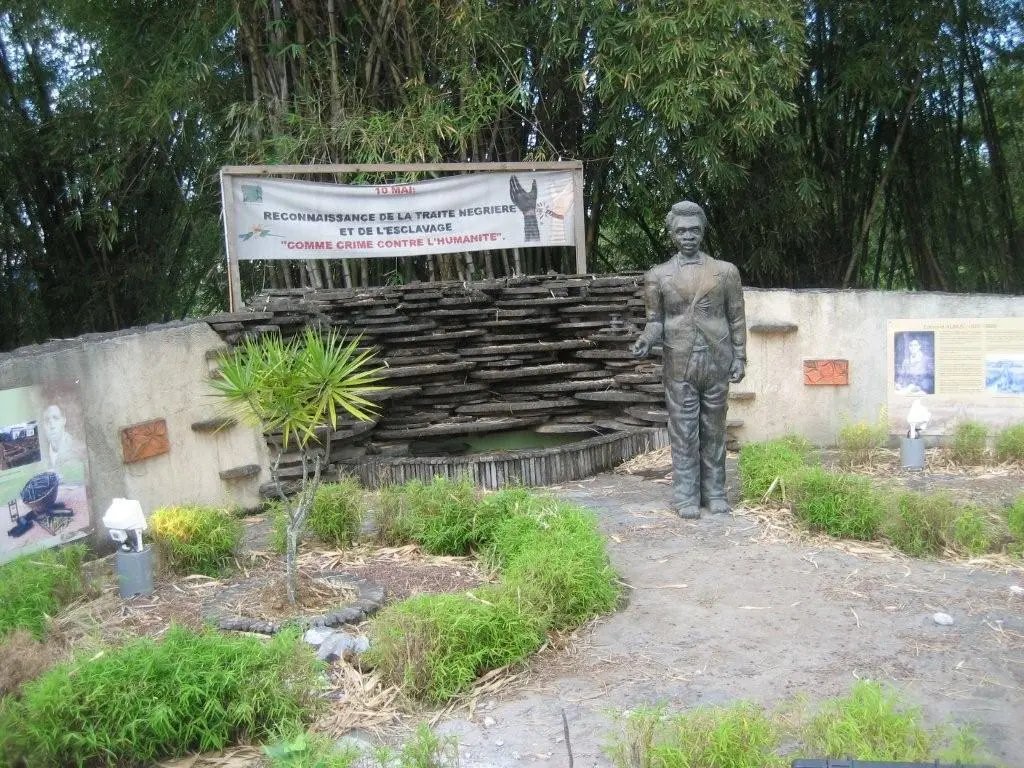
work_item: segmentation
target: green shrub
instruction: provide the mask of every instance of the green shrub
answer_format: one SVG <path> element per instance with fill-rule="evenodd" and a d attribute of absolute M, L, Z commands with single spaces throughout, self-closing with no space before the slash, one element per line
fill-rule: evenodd
<path fill-rule="evenodd" d="M 760 501 L 766 496 L 777 479 L 781 478 L 782 482 L 788 484 L 788 480 L 791 475 L 809 463 L 811 447 L 807 441 L 797 436 L 789 436 L 780 439 L 746 444 L 741 448 L 738 460 L 738 467 L 743 497 L 750 501 Z"/>
<path fill-rule="evenodd" d="M 374 751 L 375 763 L 382 768 L 458 768 L 459 764 L 458 742 L 454 736 L 437 736 L 425 725 L 420 725 L 411 740 L 404 744 L 396 751 L 385 746 Z"/>
<path fill-rule="evenodd" d="M 606 750 L 617 768 L 781 768 L 789 763 L 776 753 L 780 739 L 777 727 L 762 710 L 749 703 L 739 703 L 726 708 L 702 708 L 681 714 L 669 715 L 661 708 L 641 708 L 630 713 L 624 722 L 621 736 Z"/>
<path fill-rule="evenodd" d="M 839 430 L 837 442 L 842 463 L 848 466 L 871 463 L 875 453 L 887 444 L 889 437 L 888 425 L 883 417 L 878 423 L 871 424 L 864 422 L 843 425 Z"/>
<path fill-rule="evenodd" d="M 997 433 L 994 442 L 994 449 L 997 460 L 1002 462 L 1009 461 L 1024 463 L 1024 424 L 1017 424 L 1006 427 Z"/>
<path fill-rule="evenodd" d="M 265 503 L 264 510 L 271 523 L 271 527 L 268 544 L 274 553 L 284 555 L 287 549 L 287 538 L 288 512 L 283 502 L 276 500 L 270 500 Z"/>
<path fill-rule="evenodd" d="M 141 766 L 192 751 L 215 751 L 242 740 L 266 740 L 276 733 L 298 730 L 315 709 L 320 668 L 312 653 L 295 632 L 282 633 L 268 641 L 251 637 L 228 636 L 214 631 L 198 633 L 174 626 L 159 643 L 147 637 L 101 653 L 88 653 L 56 667 L 23 687 L 21 700 L 5 699 L 0 704 L 0 764 L 119 766 Z"/>
<path fill-rule="evenodd" d="M 1024 496 L 1021 496 L 1012 504 L 1007 513 L 1007 523 L 1010 534 L 1016 543 L 1024 544 Z"/>
<path fill-rule="evenodd" d="M 945 493 L 924 494 L 908 492 L 897 495 L 893 517 L 885 525 L 884 534 L 896 548 L 914 557 L 937 556 L 942 554 L 948 544 L 951 528 L 960 510 L 953 498 Z"/>
<path fill-rule="evenodd" d="M 870 540 L 875 538 L 885 515 L 885 505 L 883 497 L 874 491 L 869 480 L 860 476 L 829 472 L 819 467 L 807 467 L 793 476 L 793 510 L 796 517 L 814 530 L 820 530 L 834 537 Z"/>
<path fill-rule="evenodd" d="M 358 764 L 361 756 L 359 750 L 354 747 L 339 749 L 332 738 L 322 734 L 303 731 L 290 736 L 276 738 L 272 744 L 264 746 L 264 752 L 269 760 L 269 768 L 352 768 Z"/>
<path fill-rule="evenodd" d="M 421 545 L 428 553 L 444 555 L 463 555 L 479 546 L 488 524 L 483 518 L 489 509 L 480 503 L 479 493 L 468 478 L 453 480 L 436 476 L 430 483 L 415 481 L 382 489 L 377 520 L 378 538 L 387 545 L 398 545 L 412 541 Z"/>
<path fill-rule="evenodd" d="M 749 703 L 740 703 L 724 708 L 702 708 L 679 714 L 668 713 L 664 708 L 639 708 L 625 717 L 621 733 L 614 738 L 606 750 L 616 768 L 777 768 L 787 765 L 794 754 L 866 761 L 915 761 L 932 766 L 937 757 L 941 763 L 978 764 L 991 761 L 970 729 L 945 726 L 926 728 L 918 710 L 906 707 L 896 694 L 871 681 L 855 683 L 849 696 L 826 701 L 809 721 L 799 709 L 768 713 Z M 784 760 L 779 754 L 784 751 L 790 756 Z"/>
<path fill-rule="evenodd" d="M 572 628 L 597 615 L 614 609 L 619 593 L 616 583 L 616 575 L 609 562 L 602 537 L 592 514 L 581 508 L 547 499 L 538 498 L 532 510 L 507 518 L 495 531 L 490 557 L 501 566 L 504 585 L 522 595 L 543 618 L 546 629 L 562 630 Z"/>
<path fill-rule="evenodd" d="M 978 556 L 986 553 L 992 548 L 993 542 L 992 530 L 982 510 L 971 506 L 964 506 L 953 521 L 950 544 L 957 552 L 969 556 Z"/>
<path fill-rule="evenodd" d="M 306 525 L 309 531 L 324 543 L 339 548 L 350 546 L 356 539 L 360 533 L 363 509 L 363 490 L 356 480 L 347 479 L 341 482 L 323 485 L 317 490 L 312 507 L 307 518 Z"/>
<path fill-rule="evenodd" d="M 918 710 L 904 706 L 896 694 L 871 681 L 858 681 L 848 696 L 827 703 L 808 725 L 804 736 L 807 746 L 816 754 L 833 758 L 850 758 L 866 761 L 933 761 L 940 756 L 943 761 L 975 763 L 981 761 L 975 753 L 977 742 L 967 730 L 960 730 L 948 735 L 943 729 L 926 729 Z"/>
<path fill-rule="evenodd" d="M 47 617 L 53 616 L 64 606 L 78 598 L 84 590 L 81 566 L 86 550 L 80 544 L 18 557 L 0 567 L 0 638 L 16 629 L 27 629 L 37 638 L 41 638 L 45 632 Z"/>
<path fill-rule="evenodd" d="M 967 465 L 975 465 L 984 463 L 986 451 L 987 428 L 982 424 L 971 421 L 959 422 L 955 427 L 949 449 L 950 458 L 957 463 Z"/>
<path fill-rule="evenodd" d="M 176 572 L 190 574 L 194 573 L 217 577 L 229 565 L 237 549 L 243 534 L 243 524 L 228 511 L 224 509 L 194 505 L 165 507 L 155 510 L 149 520 L 151 535 L 163 562 Z"/>
<path fill-rule="evenodd" d="M 440 478 L 429 484 L 415 482 L 384 490 L 382 538 L 394 544 L 418 541 L 429 551 L 454 555 L 478 549 L 489 564 L 503 572 L 501 583 L 467 595 L 419 596 L 387 608 L 373 620 L 371 649 L 363 658 L 413 695 L 440 703 L 468 687 L 480 673 L 525 657 L 540 645 L 546 631 L 567 629 L 614 607 L 620 592 L 594 517 L 584 509 L 516 487 L 480 497 L 467 480 L 453 481 Z"/>
<path fill-rule="evenodd" d="M 357 747 L 351 746 L 339 748 L 331 738 L 320 733 L 303 732 L 277 740 L 272 744 L 265 747 L 264 751 L 269 759 L 269 768 L 348 768 L 376 766 L 380 768 L 458 768 L 459 761 L 457 740 L 452 736 L 437 736 L 425 725 L 421 725 L 410 740 L 397 749 L 384 745 L 375 748 L 365 757 Z"/>
<path fill-rule="evenodd" d="M 492 587 L 479 590 L 475 594 L 419 595 L 385 608 L 373 619 L 371 648 L 361 657 L 363 661 L 380 672 L 387 681 L 403 686 L 410 694 L 435 703 L 442 703 L 468 688 L 478 676 L 484 672 L 521 660 L 539 648 L 544 638 L 543 619 L 534 612 L 533 607 L 507 590 Z"/>

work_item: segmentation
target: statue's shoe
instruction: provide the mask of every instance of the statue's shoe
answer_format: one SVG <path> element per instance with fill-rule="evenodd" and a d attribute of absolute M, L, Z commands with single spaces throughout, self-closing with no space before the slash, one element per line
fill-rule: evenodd
<path fill-rule="evenodd" d="M 732 511 L 731 507 L 725 499 L 713 499 L 708 504 L 708 511 L 712 514 L 730 514 Z"/>
<path fill-rule="evenodd" d="M 685 519 L 699 519 L 701 516 L 701 512 L 699 507 L 695 505 L 685 505 L 683 506 L 678 506 L 674 507 L 674 510 L 679 517 Z"/>

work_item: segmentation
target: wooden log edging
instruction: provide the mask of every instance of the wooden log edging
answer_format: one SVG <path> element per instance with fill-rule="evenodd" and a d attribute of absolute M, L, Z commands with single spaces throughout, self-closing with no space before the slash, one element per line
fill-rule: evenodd
<path fill-rule="evenodd" d="M 610 469 L 636 456 L 668 445 L 668 432 L 662 428 L 638 428 L 549 448 L 509 452 L 437 457 L 396 457 L 368 456 L 339 464 L 339 474 L 356 477 L 364 487 L 373 488 L 415 480 L 428 482 L 437 476 L 455 479 L 466 476 L 478 487 L 494 490 L 510 485 L 545 486 L 588 477 Z"/>

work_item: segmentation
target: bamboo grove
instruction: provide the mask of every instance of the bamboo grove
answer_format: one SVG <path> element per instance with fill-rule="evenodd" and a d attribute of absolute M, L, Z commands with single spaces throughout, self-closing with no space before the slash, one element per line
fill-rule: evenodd
<path fill-rule="evenodd" d="M 222 307 L 225 294 L 217 170 L 222 164 L 506 161 L 568 159 L 584 160 L 588 249 L 592 271 L 642 270 L 667 254 L 662 220 L 669 203 L 684 196 L 704 202 L 711 220 L 710 247 L 737 264 L 749 285 L 1024 292 L 1021 117 L 1024 112 L 1023 0 L 806 0 L 640 0 L 206 0 L 184 5 L 160 0 L 55 0 L 47 5 L 15 0 L 0 15 L 0 175 L 4 189 L 0 217 L 0 347 L 194 314 Z M 467 279 L 568 268 L 567 253 L 528 250 L 420 259 L 247 264 L 246 293 L 272 286 L 340 286 L 434 278 Z"/>

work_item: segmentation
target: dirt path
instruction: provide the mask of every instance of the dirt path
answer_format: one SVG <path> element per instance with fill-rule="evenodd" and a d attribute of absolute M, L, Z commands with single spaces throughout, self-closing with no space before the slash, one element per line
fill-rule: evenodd
<path fill-rule="evenodd" d="M 1024 583 L 1021 572 L 1002 574 L 953 564 L 847 552 L 833 546 L 765 539 L 758 521 L 738 514 L 684 522 L 667 511 L 669 486 L 638 477 L 607 474 L 559 489 L 558 494 L 598 511 L 615 567 L 631 587 L 628 607 L 583 631 L 574 652 L 545 654 L 533 662 L 528 683 L 507 694 L 482 701 L 472 716 L 443 721 L 438 730 L 459 737 L 462 768 L 568 764 L 560 712 L 565 709 L 576 768 L 609 765 L 601 750 L 612 729 L 610 714 L 635 706 L 663 702 L 677 709 L 747 700 L 772 707 L 801 692 L 813 701 L 846 693 L 856 677 L 891 682 L 924 709 L 928 719 L 972 723 L 989 748 L 1008 764 L 1019 764 L 1024 751 L 1024 601 L 1009 586 Z M 931 618 L 939 610 L 955 617 L 953 626 L 938 626 Z"/>

